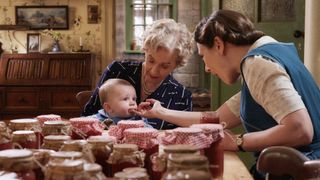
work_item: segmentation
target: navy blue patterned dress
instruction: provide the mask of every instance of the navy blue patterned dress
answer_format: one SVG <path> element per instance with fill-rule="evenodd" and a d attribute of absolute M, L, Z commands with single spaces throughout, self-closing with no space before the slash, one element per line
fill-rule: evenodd
<path fill-rule="evenodd" d="M 142 66 L 142 62 L 132 61 L 113 61 L 106 69 L 102 75 L 97 87 L 94 91 L 92 97 L 86 105 L 82 114 L 84 116 L 88 116 L 96 113 L 102 108 L 100 103 L 98 91 L 100 86 L 108 79 L 113 78 L 119 78 L 124 79 L 131 83 L 135 88 L 137 95 L 137 102 L 139 105 L 141 94 L 141 80 Z M 146 98 L 152 98 L 160 101 L 162 106 L 170 109 L 186 111 L 192 111 L 192 96 L 191 92 L 178 82 L 170 75 L 165 78 L 165 79 L 159 87 L 150 95 Z M 148 123 L 157 129 L 172 129 L 177 127 L 176 125 L 163 121 L 159 119 L 148 119 Z"/>

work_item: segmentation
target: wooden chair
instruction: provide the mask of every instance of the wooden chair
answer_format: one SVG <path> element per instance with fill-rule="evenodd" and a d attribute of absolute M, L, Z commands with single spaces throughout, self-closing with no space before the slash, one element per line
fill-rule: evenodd
<path fill-rule="evenodd" d="M 288 176 L 292 177 L 295 180 L 316 179 L 320 179 L 320 160 L 311 160 L 299 151 L 295 149 L 290 147 L 278 146 L 272 146 L 274 147 L 269 147 L 263 150 L 260 155 L 257 164 L 257 169 L 261 172 L 267 173 L 267 179 L 274 180 L 283 179 L 283 177 Z"/>
<path fill-rule="evenodd" d="M 86 91 L 81 91 L 76 94 L 76 99 L 81 109 L 83 110 L 86 104 L 89 100 L 93 92 L 88 90 Z"/>

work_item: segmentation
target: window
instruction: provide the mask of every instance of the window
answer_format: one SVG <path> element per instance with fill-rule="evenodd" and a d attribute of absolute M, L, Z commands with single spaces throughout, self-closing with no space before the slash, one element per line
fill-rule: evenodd
<path fill-rule="evenodd" d="M 171 18 L 176 19 L 176 9 L 177 5 L 175 0 L 127 0 L 127 29 L 126 35 L 127 37 L 127 50 L 139 50 L 142 44 L 141 38 L 144 31 L 148 25 L 152 24 L 154 20 L 165 18 Z"/>

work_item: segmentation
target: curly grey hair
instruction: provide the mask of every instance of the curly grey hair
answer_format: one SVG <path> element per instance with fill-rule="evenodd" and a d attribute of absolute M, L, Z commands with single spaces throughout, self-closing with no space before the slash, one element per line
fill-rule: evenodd
<path fill-rule="evenodd" d="M 146 51 L 149 49 L 156 50 L 159 48 L 165 48 L 171 51 L 177 51 L 178 55 L 177 66 L 179 67 L 185 65 L 187 60 L 193 52 L 194 42 L 191 31 L 190 33 L 185 24 L 175 22 L 173 19 L 161 19 L 154 22 L 151 26 L 147 28 L 143 35 L 143 39 L 142 50 Z"/>

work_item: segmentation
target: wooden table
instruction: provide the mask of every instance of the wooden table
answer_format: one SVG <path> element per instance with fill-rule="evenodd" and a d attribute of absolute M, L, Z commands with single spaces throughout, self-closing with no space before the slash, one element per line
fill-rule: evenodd
<path fill-rule="evenodd" d="M 252 176 L 251 175 L 248 170 L 244 164 L 235 152 L 224 151 L 224 168 L 223 179 L 226 180 L 253 180 Z"/>

